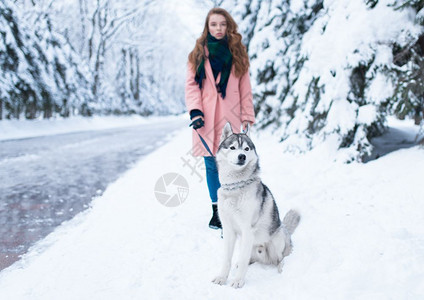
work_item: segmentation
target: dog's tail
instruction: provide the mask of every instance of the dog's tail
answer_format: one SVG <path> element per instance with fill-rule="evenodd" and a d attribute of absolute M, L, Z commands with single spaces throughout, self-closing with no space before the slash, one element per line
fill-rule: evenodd
<path fill-rule="evenodd" d="M 289 234 L 290 235 L 292 235 L 298 225 L 300 221 L 300 215 L 295 210 L 291 210 L 289 211 L 288 211 L 283 220 L 283 225 Z"/>

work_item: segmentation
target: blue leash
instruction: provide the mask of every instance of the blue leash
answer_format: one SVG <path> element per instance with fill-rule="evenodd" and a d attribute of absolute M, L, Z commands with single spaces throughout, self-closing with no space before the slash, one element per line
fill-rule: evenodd
<path fill-rule="evenodd" d="M 206 150 L 207 150 L 212 157 L 214 157 L 213 153 L 212 152 L 204 139 L 198 132 L 197 129 L 195 129 L 197 134 L 198 134 L 199 137 Z"/>

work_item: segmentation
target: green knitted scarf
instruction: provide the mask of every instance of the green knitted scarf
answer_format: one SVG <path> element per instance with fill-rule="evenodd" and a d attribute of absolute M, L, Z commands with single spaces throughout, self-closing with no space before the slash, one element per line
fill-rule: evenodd
<path fill-rule="evenodd" d="M 227 36 L 219 40 L 215 38 L 208 32 L 207 41 L 207 45 L 209 52 L 209 59 L 212 69 L 215 80 L 220 72 L 221 76 L 219 83 L 217 85 L 218 92 L 221 92 L 223 99 L 226 95 L 226 89 L 229 77 L 231 72 L 232 62 L 232 55 L 228 46 Z M 199 85 L 200 90 L 202 87 L 202 82 L 205 77 L 206 79 L 205 69 L 204 65 L 205 61 L 203 59 L 198 68 L 196 73 L 195 80 Z"/>

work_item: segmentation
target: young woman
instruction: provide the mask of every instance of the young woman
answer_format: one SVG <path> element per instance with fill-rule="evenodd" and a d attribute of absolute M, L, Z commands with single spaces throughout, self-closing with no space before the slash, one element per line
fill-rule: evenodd
<path fill-rule="evenodd" d="M 222 228 L 217 212 L 217 191 L 220 186 L 217 169 L 214 157 L 217 151 L 223 127 L 229 121 L 235 132 L 239 133 L 241 129 L 253 124 L 255 120 L 250 79 L 248 70 L 249 66 L 249 59 L 245 47 L 241 42 L 242 37 L 237 31 L 237 25 L 229 13 L 221 8 L 213 8 L 207 15 L 202 35 L 197 40 L 193 50 L 189 55 L 185 91 L 186 106 L 192 121 L 190 125 L 203 137 L 212 152 L 213 156 L 209 153 L 201 141 L 197 133 L 193 129 L 193 146 L 192 155 L 197 156 L 203 156 L 205 161 L 207 183 L 211 200 L 212 200 L 213 215 L 208 226 L 214 229 Z"/>

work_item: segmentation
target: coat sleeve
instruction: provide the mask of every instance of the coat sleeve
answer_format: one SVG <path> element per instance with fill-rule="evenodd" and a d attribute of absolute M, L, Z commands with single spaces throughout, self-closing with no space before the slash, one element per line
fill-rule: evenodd
<path fill-rule="evenodd" d="M 249 72 L 247 72 L 240 78 L 239 87 L 240 92 L 241 110 L 241 121 L 248 121 L 252 123 L 256 122 L 255 121 L 255 113 L 254 109 L 252 92 L 250 80 Z"/>
<path fill-rule="evenodd" d="M 187 72 L 185 88 L 185 100 L 187 109 L 189 113 L 193 110 L 199 110 L 204 113 L 201 92 L 199 86 L 195 80 L 195 73 L 192 68 L 190 62 L 187 66 Z"/>

